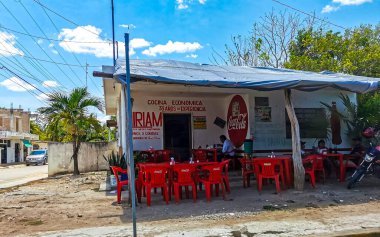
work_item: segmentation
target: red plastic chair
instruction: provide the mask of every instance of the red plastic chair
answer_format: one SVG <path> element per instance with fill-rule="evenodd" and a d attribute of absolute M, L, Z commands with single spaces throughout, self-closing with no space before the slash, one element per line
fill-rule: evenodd
<path fill-rule="evenodd" d="M 315 160 L 315 164 L 314 168 L 315 172 L 319 172 L 322 173 L 323 179 L 323 183 L 325 182 L 325 178 L 326 176 L 324 166 L 324 160 L 325 158 L 323 156 L 319 155 L 313 155 Z"/>
<path fill-rule="evenodd" d="M 125 170 L 120 167 L 115 166 L 111 166 L 111 168 L 113 172 L 116 179 L 117 185 L 117 203 L 120 204 L 121 202 L 121 195 L 122 187 L 124 186 L 128 186 L 128 180 L 122 181 L 119 178 L 119 173 L 123 174 L 127 174 L 127 170 Z"/>
<path fill-rule="evenodd" d="M 192 153 L 195 161 L 200 160 L 198 161 L 203 162 L 208 161 L 207 152 L 205 149 L 196 149 L 192 150 Z"/>
<path fill-rule="evenodd" d="M 228 160 L 222 161 L 220 164 L 220 165 L 222 168 L 222 174 L 223 180 L 227 193 L 230 193 L 230 189 L 229 176 L 228 172 L 229 168 L 229 165 L 231 161 L 229 158 Z"/>
<path fill-rule="evenodd" d="M 173 182 L 174 190 L 175 200 L 178 204 L 182 191 L 182 186 L 184 186 L 186 190 L 186 197 L 189 198 L 189 192 L 188 187 L 190 186 L 192 187 L 193 197 L 194 202 L 196 202 L 197 191 L 196 188 L 196 184 L 194 180 L 193 175 L 196 171 L 196 167 L 191 165 L 185 164 L 177 164 L 173 166 L 174 176 L 177 176 L 176 177 Z"/>
<path fill-rule="evenodd" d="M 146 190 L 147 201 L 147 205 L 150 206 L 151 204 L 151 189 L 154 188 L 161 188 L 163 192 L 164 199 L 166 202 L 166 204 L 168 204 L 169 198 L 169 188 L 167 182 L 168 168 L 165 166 L 155 165 L 153 166 L 145 166 L 143 172 L 143 176 L 142 185 Z"/>
<path fill-rule="evenodd" d="M 243 178 L 243 188 L 250 187 L 250 177 L 255 173 L 254 168 L 253 161 L 245 158 L 240 158 L 242 159 L 239 159 L 241 165 L 241 169 Z"/>
<path fill-rule="evenodd" d="M 170 157 L 173 153 L 173 151 L 169 150 L 155 150 L 154 152 L 156 161 L 154 162 L 159 163 L 164 162 L 168 162 L 170 161 Z"/>
<path fill-rule="evenodd" d="M 315 170 L 316 156 L 312 155 L 311 155 L 302 160 L 305 171 L 305 174 L 309 175 L 311 184 L 314 189 L 315 187 Z"/>
<path fill-rule="evenodd" d="M 223 199 L 225 199 L 225 189 L 223 183 L 222 166 L 219 164 L 216 165 L 211 165 L 202 167 L 202 171 L 203 170 L 208 172 L 208 176 L 200 179 L 200 182 L 204 184 L 205 185 L 206 197 L 207 201 L 211 201 L 212 186 L 211 185 L 215 184 L 215 188 L 216 196 L 220 195 L 219 194 L 219 185 L 220 185 L 222 189 Z"/>
<path fill-rule="evenodd" d="M 277 160 L 274 158 L 261 158 L 259 159 L 254 159 L 254 162 L 257 167 L 257 169 L 258 189 L 260 193 L 262 191 L 262 187 L 263 179 L 274 179 L 276 184 L 276 192 L 279 193 L 281 189 L 280 188 L 280 177 L 283 182 L 285 181 L 284 180 L 282 168 L 282 162 L 281 160 Z"/>

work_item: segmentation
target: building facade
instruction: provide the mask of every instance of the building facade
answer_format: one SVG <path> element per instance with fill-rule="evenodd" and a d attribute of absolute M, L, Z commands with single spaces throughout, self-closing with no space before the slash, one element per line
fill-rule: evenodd
<path fill-rule="evenodd" d="M 7 109 L 1 108 L 0 111 L 0 164 L 19 162 L 23 162 L 28 153 L 32 148 L 31 141 L 38 140 L 38 135 L 30 134 L 30 112 L 26 111 L 22 109 Z"/>

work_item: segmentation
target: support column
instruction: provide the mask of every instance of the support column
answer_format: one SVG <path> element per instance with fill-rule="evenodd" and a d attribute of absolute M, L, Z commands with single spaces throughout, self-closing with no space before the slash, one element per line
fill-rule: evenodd
<path fill-rule="evenodd" d="M 299 123 L 298 122 L 292 101 L 291 94 L 291 90 L 289 89 L 285 89 L 285 105 L 288 116 L 291 124 L 292 144 L 293 161 L 294 169 L 294 186 L 296 190 L 301 191 L 302 191 L 304 187 L 305 177 L 305 171 L 302 162 L 301 152 L 300 135 Z"/>

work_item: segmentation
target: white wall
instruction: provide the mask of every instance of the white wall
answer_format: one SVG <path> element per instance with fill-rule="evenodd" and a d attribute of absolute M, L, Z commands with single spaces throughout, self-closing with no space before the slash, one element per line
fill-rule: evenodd
<path fill-rule="evenodd" d="M 254 149 L 262 150 L 281 149 L 287 149 L 291 148 L 291 139 L 286 139 L 284 91 L 261 92 L 255 91 L 249 95 L 250 107 L 250 122 L 251 130 L 257 140 L 254 143 Z M 324 108 L 320 102 L 324 102 L 331 105 L 332 101 L 336 101 L 338 112 L 345 113 L 344 108 L 339 97 L 340 90 L 327 89 L 313 92 L 305 92 L 293 90 L 292 95 L 294 106 L 296 108 Z M 270 122 L 255 123 L 255 113 L 254 109 L 255 105 L 254 100 L 255 96 L 262 97 L 269 97 L 269 106 L 273 109 L 271 110 L 272 116 L 272 121 Z M 342 144 L 338 146 L 344 148 L 350 147 L 350 141 L 346 135 L 347 126 L 341 121 L 341 130 Z M 306 142 L 306 148 L 310 148 L 317 145 L 316 139 L 301 139 Z M 356 94 L 352 93 L 342 92 L 348 95 L 352 101 L 356 101 Z M 326 141 L 327 146 L 332 147 L 331 142 L 328 138 Z"/>
<path fill-rule="evenodd" d="M 133 108 L 133 112 L 145 112 L 145 117 L 149 111 L 151 117 L 153 112 L 156 119 L 156 121 L 160 113 L 176 113 L 191 114 L 191 116 L 206 116 L 207 129 L 192 129 L 193 143 L 193 148 L 197 148 L 200 146 L 204 148 L 209 145 L 220 143 L 219 136 L 226 133 L 226 127 L 223 129 L 215 125 L 214 122 L 216 116 L 226 120 L 229 103 L 233 95 L 224 94 L 222 95 L 211 95 L 203 94 L 203 95 L 191 93 L 173 96 L 168 95 L 164 96 L 157 95 L 153 95 L 149 93 L 139 93 L 133 93 L 132 96 L 134 99 Z M 147 150 L 151 146 L 155 149 L 163 149 L 163 126 L 155 124 L 152 129 L 141 129 L 134 127 L 134 150 Z M 173 101 L 199 101 L 200 105 L 188 106 L 184 105 L 184 107 L 194 107 L 202 109 L 203 106 L 206 111 L 177 111 L 178 106 L 173 106 Z M 143 136 L 144 132 L 152 132 L 156 134 L 154 135 Z M 248 96 L 242 95 L 245 100 L 247 105 Z M 135 139 L 138 137 L 148 137 L 148 139 Z M 158 105 L 165 101 L 167 105 Z M 174 108 L 176 108 L 176 111 L 167 111 Z M 191 124 L 193 127 L 193 119 Z"/>

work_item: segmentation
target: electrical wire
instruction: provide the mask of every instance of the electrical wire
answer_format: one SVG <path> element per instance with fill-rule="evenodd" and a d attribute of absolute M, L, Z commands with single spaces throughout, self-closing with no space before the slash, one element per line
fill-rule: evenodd
<path fill-rule="evenodd" d="M 38 88 L 34 85 L 28 82 L 28 81 L 21 77 L 17 74 L 11 70 L 7 67 L 2 64 L 0 64 L 0 69 L 4 69 L 9 72 L 13 74 L 15 76 L 23 81 L 32 87 L 46 96 L 50 96 L 49 95 L 45 93 L 45 92 Z"/>
<path fill-rule="evenodd" d="M 340 25 L 338 25 L 327 20 L 325 20 L 321 18 L 317 17 L 314 15 L 306 12 L 302 10 L 300 10 L 287 4 L 281 2 L 277 0 L 272 0 L 272 1 L 277 3 L 281 5 L 291 9 L 293 10 L 309 16 L 314 18 L 325 23 L 329 24 L 342 29 L 347 30 L 347 28 Z"/>
<path fill-rule="evenodd" d="M 55 11 L 51 9 L 45 5 L 43 4 L 38 0 L 32 0 L 41 6 L 42 7 L 58 16 L 70 23 L 87 31 L 95 35 L 100 36 L 99 34 L 81 26 L 73 21 L 69 19 Z"/>
<path fill-rule="evenodd" d="M 21 54 L 16 53 L 9 51 L 1 49 L 0 50 L 1 51 L 6 52 L 14 56 L 19 56 L 23 57 L 28 58 L 39 61 L 44 62 L 60 65 L 70 66 L 77 67 L 87 67 L 83 65 L 71 64 L 64 63 L 53 61 L 51 61 L 43 59 L 32 57 Z M 100 67 L 102 66 L 88 65 L 88 67 Z"/>
<path fill-rule="evenodd" d="M 20 4 L 31 18 L 33 21 L 37 26 L 41 32 L 46 38 L 47 36 L 43 30 L 35 19 L 28 10 L 22 2 L 23 1 L 19 1 Z M 68 66 L 70 70 L 76 78 L 80 81 L 81 81 L 80 77 L 77 74 L 73 69 L 72 66 Z M 62 55 L 56 48 L 54 45 L 53 47 L 57 52 L 61 59 L 67 64 L 67 62 L 65 58 Z M 82 82 L 84 85 L 83 81 Z"/>
<path fill-rule="evenodd" d="M 60 32 L 60 31 L 57 26 L 52 19 L 46 10 L 46 9 L 41 6 L 41 7 L 45 14 L 48 18 L 58 33 Z M 102 94 L 102 93 L 98 87 L 92 79 L 91 81 L 95 87 L 97 91 L 101 94 Z M 72 52 L 71 53 L 78 63 L 80 66 L 81 64 L 79 60 L 76 55 Z M 86 78 L 87 76 L 87 67 L 89 66 L 86 61 L 86 70 L 84 67 L 83 69 L 85 72 L 86 74 Z M 66 46 L 68 47 L 70 51 L 72 51 L 69 45 Z"/>
<path fill-rule="evenodd" d="M 0 1 L 0 3 L 7 11 L 13 18 L 23 29 L 23 30 L 29 34 L 28 30 L 24 27 L 24 26 L 10 10 L 6 7 L 2 1 Z M 71 81 L 73 85 L 78 86 L 67 74 L 58 64 L 55 64 L 55 65 L 61 72 L 64 75 Z M 54 61 L 45 51 L 38 43 L 35 39 L 31 37 L 32 39 L 45 55 L 52 61 Z"/>
<path fill-rule="evenodd" d="M 40 100 L 40 95 L 39 95 L 33 91 L 27 88 L 21 84 L 20 84 L 16 81 L 11 78 L 7 78 L 9 77 L 5 75 L 1 73 L 0 72 L 0 76 L 4 76 L 3 77 L 8 79 L 18 85 L 24 89 L 30 94 L 38 100 L 46 105 L 47 105 L 49 104 L 45 101 L 41 99 Z"/>
<path fill-rule="evenodd" d="M 14 61 L 9 58 L 11 57 L 3 57 L 12 63 L 14 65 L 16 65 L 20 67 L 24 71 L 30 74 L 30 77 L 37 81 L 38 82 L 42 85 L 43 84 L 42 80 L 39 79 L 30 72 L 16 57 L 12 58 L 14 59 Z M 27 58 L 24 58 L 25 61 L 31 65 L 31 66 L 48 80 L 56 80 L 54 79 L 53 79 L 47 75 L 45 73 L 35 62 Z M 2 44 L 4 48 L 5 46 L 0 40 L 1 46 Z M 21 45 L 20 45 L 20 46 L 24 47 Z M 4 42 L 4 37 L 3 40 Z M 0 36 L 1 38 L 1 34 Z"/>
<path fill-rule="evenodd" d="M 0 28 L 14 33 L 23 35 L 32 37 L 37 39 L 41 39 L 51 41 L 57 42 L 72 43 L 78 43 L 78 44 L 82 43 L 89 44 L 112 44 L 112 41 L 101 41 L 97 42 L 93 41 L 76 41 L 66 40 L 54 39 L 46 37 L 34 35 L 26 33 L 21 32 L 16 30 L 5 27 L 0 24 Z"/>

